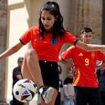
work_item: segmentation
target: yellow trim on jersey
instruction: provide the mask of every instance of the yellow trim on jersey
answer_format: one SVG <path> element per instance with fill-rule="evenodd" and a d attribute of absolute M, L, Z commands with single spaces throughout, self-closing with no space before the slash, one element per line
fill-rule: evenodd
<path fill-rule="evenodd" d="M 79 81 L 80 77 L 80 71 L 78 69 L 78 74 L 73 84 L 75 87 Z"/>

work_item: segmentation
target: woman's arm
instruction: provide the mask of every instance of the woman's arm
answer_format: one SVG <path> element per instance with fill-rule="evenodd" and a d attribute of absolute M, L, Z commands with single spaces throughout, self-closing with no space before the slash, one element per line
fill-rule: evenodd
<path fill-rule="evenodd" d="M 81 48 L 82 49 L 89 51 L 98 51 L 96 50 L 103 52 L 105 52 L 105 45 L 101 45 L 91 44 L 87 44 L 81 41 L 77 41 L 76 46 Z"/>
<path fill-rule="evenodd" d="M 17 52 L 23 45 L 20 41 L 19 43 L 18 43 L 12 47 L 8 49 L 7 50 L 0 54 L 0 59 L 7 57 Z"/>

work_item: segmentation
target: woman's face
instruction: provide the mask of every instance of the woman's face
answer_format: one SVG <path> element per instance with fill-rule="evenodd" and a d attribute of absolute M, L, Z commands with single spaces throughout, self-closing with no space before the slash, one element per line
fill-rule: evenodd
<path fill-rule="evenodd" d="M 56 20 L 56 19 L 53 15 L 48 12 L 50 11 L 43 10 L 41 14 L 41 21 L 43 25 L 46 30 L 46 31 L 50 31 L 52 28 Z"/>

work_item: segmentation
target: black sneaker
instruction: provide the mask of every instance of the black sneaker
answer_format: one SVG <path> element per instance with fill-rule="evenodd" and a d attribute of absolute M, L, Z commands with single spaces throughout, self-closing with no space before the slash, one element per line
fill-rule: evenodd
<path fill-rule="evenodd" d="M 52 101 L 52 99 L 54 92 L 54 88 L 52 87 L 40 87 L 42 88 L 38 88 L 40 89 L 38 90 L 40 95 L 41 95 L 42 99 L 46 102 L 44 103 L 48 103 Z"/>

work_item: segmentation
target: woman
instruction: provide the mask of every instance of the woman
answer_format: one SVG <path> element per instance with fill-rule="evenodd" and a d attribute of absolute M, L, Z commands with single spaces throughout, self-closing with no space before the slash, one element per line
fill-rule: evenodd
<path fill-rule="evenodd" d="M 25 34 L 20 37 L 20 41 L 15 45 L 4 52 L 0 55 L 0 59 L 11 55 L 15 53 L 26 44 L 28 44 L 30 41 L 33 48 L 34 49 L 28 49 L 26 52 L 23 63 L 22 70 L 23 77 L 26 78 L 33 80 L 34 82 L 38 84 L 39 88 L 41 86 L 50 86 L 54 88 L 53 90 L 50 95 L 54 95 L 53 96 L 51 101 L 47 101 L 45 100 L 46 103 L 43 102 L 42 104 L 45 105 L 54 105 L 57 95 L 59 84 L 58 66 L 57 61 L 58 63 L 58 56 L 61 48 L 65 43 L 69 43 L 77 46 L 82 48 L 86 50 L 104 50 L 105 52 L 105 46 L 99 45 L 88 45 L 78 40 L 70 33 L 66 32 L 63 26 L 63 18 L 60 12 L 59 5 L 55 2 L 51 1 L 47 1 L 43 6 L 40 11 L 39 26 L 33 27 L 28 30 Z M 51 88 L 46 88 L 50 90 Z M 49 98 L 49 94 L 48 97 L 46 98 Z"/>

